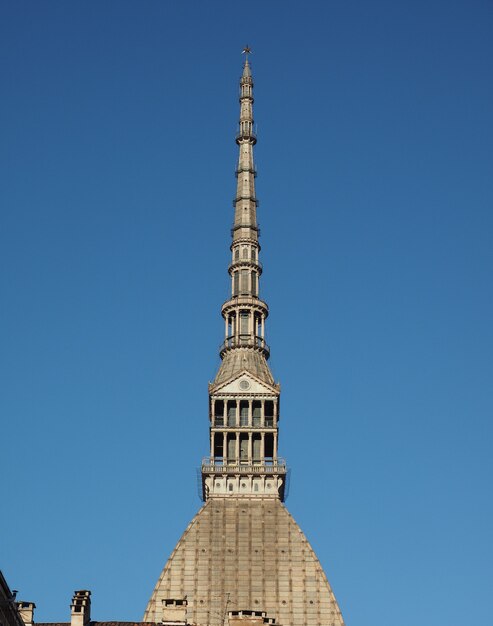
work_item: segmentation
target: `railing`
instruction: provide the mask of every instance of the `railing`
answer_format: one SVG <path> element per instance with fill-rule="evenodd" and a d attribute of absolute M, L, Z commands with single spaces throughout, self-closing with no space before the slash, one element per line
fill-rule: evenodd
<path fill-rule="evenodd" d="M 243 139 L 252 139 L 255 143 L 257 139 L 256 134 L 253 130 L 242 132 L 241 131 L 236 134 L 236 139 L 237 141 Z"/>
<path fill-rule="evenodd" d="M 250 347 L 257 348 L 261 350 L 266 354 L 267 358 L 270 354 L 270 349 L 268 345 L 262 337 L 256 336 L 252 339 L 251 335 L 239 335 L 238 337 L 232 336 L 226 338 L 224 342 L 220 346 L 220 351 L 226 350 L 231 348 L 244 347 Z"/>
<path fill-rule="evenodd" d="M 248 172 L 254 175 L 255 178 L 257 175 L 257 171 L 256 167 L 252 167 L 254 168 L 236 168 L 235 171 L 235 176 L 237 176 L 241 173 L 244 172 Z"/>
<path fill-rule="evenodd" d="M 221 416 L 217 416 L 213 418 L 212 428 L 250 428 L 255 429 L 270 428 L 274 428 L 274 417 L 265 417 L 263 425 L 258 417 L 250 424 L 241 424 L 237 425 L 236 419 L 234 422 L 228 420 Z"/>
<path fill-rule="evenodd" d="M 202 458 L 202 465 L 226 466 L 227 465 L 246 465 L 251 464 L 271 467 L 278 466 L 286 467 L 286 460 L 282 457 L 265 457 L 253 459 L 254 460 L 242 459 L 230 458 L 219 456 L 210 457 L 210 455 Z"/>
<path fill-rule="evenodd" d="M 262 264 L 258 259 L 252 257 L 244 259 L 246 258 L 233 260 L 230 264 L 228 268 L 228 272 L 229 271 L 235 266 L 240 265 L 254 265 L 258 267 L 261 271 L 263 268 Z"/>
<path fill-rule="evenodd" d="M 266 458 L 257 460 L 225 459 L 222 457 L 205 457 L 202 461 L 202 473 L 209 473 L 226 474 L 233 473 L 248 474 L 252 473 L 265 474 L 265 473 L 272 474 L 286 473 L 287 469 L 285 460 L 281 458 L 274 459 L 272 458 Z"/>
<path fill-rule="evenodd" d="M 231 306 L 235 307 L 239 306 L 241 307 L 250 305 L 258 309 L 259 308 L 265 309 L 266 313 L 268 313 L 268 305 L 262 300 L 258 296 L 254 296 L 249 293 L 241 293 L 239 294 L 233 294 L 231 298 L 224 302 L 222 306 L 222 310 Z"/>

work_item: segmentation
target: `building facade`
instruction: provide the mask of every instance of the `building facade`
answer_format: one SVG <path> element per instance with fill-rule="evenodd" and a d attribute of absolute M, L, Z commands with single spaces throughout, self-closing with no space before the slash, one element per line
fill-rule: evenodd
<path fill-rule="evenodd" d="M 0 626 L 32 626 L 32 618 L 34 607 L 34 603 L 20 602 L 16 600 L 17 591 L 11 591 L 2 571 L 0 571 Z"/>

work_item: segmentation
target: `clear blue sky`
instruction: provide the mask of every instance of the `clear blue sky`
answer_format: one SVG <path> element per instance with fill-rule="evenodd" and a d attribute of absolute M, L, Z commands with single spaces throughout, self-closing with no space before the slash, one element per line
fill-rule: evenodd
<path fill-rule="evenodd" d="M 261 289 L 272 310 L 267 329 L 273 370 L 283 389 L 280 449 L 293 469 L 288 507 L 314 545 L 350 626 L 459 626 L 490 623 L 493 589 L 492 416 L 493 6 L 492 0 L 320 1 L 13 1 L 0 3 L 1 332 L 0 383 L 2 511 L 0 518 L 0 567 L 20 598 L 37 602 L 37 621 L 67 620 L 74 588 L 92 589 L 94 620 L 139 620 L 165 560 L 199 506 L 195 469 L 208 448 L 207 382 L 214 377 L 223 330 L 219 311 L 228 289 L 229 230 L 233 216 L 237 88 L 244 44 L 252 46 L 259 142 L 256 147 L 264 271 Z"/>

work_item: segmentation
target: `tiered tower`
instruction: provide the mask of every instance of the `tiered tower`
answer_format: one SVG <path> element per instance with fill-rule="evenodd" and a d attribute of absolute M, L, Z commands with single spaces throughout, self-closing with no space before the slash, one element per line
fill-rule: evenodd
<path fill-rule="evenodd" d="M 280 386 L 275 383 L 268 365 L 269 350 L 265 338 L 265 324 L 269 307 L 259 296 L 259 285 L 262 268 L 259 258 L 260 249 L 253 149 L 256 142 L 253 115 L 253 81 L 246 47 L 246 57 L 240 82 L 240 121 L 236 139 L 239 149 L 234 219 L 229 270 L 231 281 L 231 297 L 223 304 L 221 312 L 225 322 L 225 338 L 220 350 L 222 362 L 214 381 L 209 387 L 210 451 L 201 466 L 203 506 L 189 525 L 163 569 L 145 612 L 144 621 L 168 624 L 194 624 L 204 626 L 223 626 L 227 623 L 260 624 L 266 623 L 278 626 L 344 626 L 341 613 L 323 570 L 308 541 L 282 503 L 285 496 L 286 464 L 278 455 L 278 433 Z"/>
<path fill-rule="evenodd" d="M 262 267 L 259 259 L 260 245 L 256 211 L 258 204 L 255 189 L 256 170 L 253 155 L 253 148 L 256 142 L 253 115 L 253 82 L 250 65 L 247 57 L 240 82 L 240 118 L 236 142 L 239 148 L 239 157 L 236 171 L 237 189 L 234 201 L 235 212 L 232 234 L 230 274 L 231 280 L 231 297 L 223 304 L 221 312 L 225 322 L 225 338 L 220 351 L 222 363 L 214 382 L 209 386 L 210 408 L 210 457 L 205 459 L 202 464 L 203 498 L 239 494 L 263 497 L 278 494 L 284 500 L 286 468 L 284 461 L 277 456 L 280 387 L 275 383 L 267 363 L 269 348 L 265 340 L 265 324 L 268 314 L 268 305 L 259 298 L 259 286 Z"/>

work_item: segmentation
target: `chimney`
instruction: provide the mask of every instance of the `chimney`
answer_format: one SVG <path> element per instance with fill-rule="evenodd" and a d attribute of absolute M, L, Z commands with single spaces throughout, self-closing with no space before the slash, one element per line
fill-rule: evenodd
<path fill-rule="evenodd" d="M 75 590 L 71 605 L 71 626 L 88 626 L 91 619 L 90 611 L 91 605 L 91 598 L 90 600 L 91 592 L 88 590 Z"/>
<path fill-rule="evenodd" d="M 182 599 L 162 599 L 162 606 L 163 610 L 162 617 L 162 622 L 163 626 L 185 626 L 187 623 L 187 601 L 186 596 Z"/>
<path fill-rule="evenodd" d="M 34 610 L 37 606 L 32 602 L 18 601 L 16 604 L 19 615 L 24 622 L 25 626 L 33 626 L 34 622 Z"/>
<path fill-rule="evenodd" d="M 246 610 L 242 610 L 238 611 L 228 611 L 228 622 L 229 626 L 277 626 L 275 618 L 269 617 L 264 611 Z"/>

